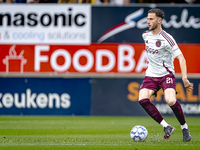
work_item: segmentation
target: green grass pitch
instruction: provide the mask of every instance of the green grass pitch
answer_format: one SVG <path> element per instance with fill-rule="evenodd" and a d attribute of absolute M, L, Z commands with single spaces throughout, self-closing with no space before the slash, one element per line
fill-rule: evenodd
<path fill-rule="evenodd" d="M 162 127 L 149 117 L 85 117 L 75 116 L 73 117 L 69 116 L 63 117 L 65 116 L 44 117 L 46 116 L 0 116 L 0 149 L 3 150 L 73 150 L 86 150 L 90 149 L 99 150 L 112 149 L 116 150 L 120 149 L 127 150 L 193 150 L 200 150 L 200 117 L 186 117 L 186 120 L 189 126 L 192 137 L 191 141 L 187 143 L 182 142 L 182 132 L 180 128 L 179 124 L 175 117 L 165 117 L 165 119 L 169 124 L 173 125 L 176 129 L 173 135 L 169 139 L 165 140 L 163 136 L 164 136 L 164 132 Z M 142 125 L 146 127 L 148 131 L 148 137 L 145 142 L 134 142 L 130 137 L 130 132 L 131 128 L 136 125 Z"/>

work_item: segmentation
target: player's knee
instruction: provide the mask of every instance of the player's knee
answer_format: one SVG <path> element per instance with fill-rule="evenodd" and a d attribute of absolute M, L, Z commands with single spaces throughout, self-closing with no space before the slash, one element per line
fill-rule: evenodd
<path fill-rule="evenodd" d="M 173 106 L 176 102 L 176 98 L 171 97 L 170 99 L 170 97 L 165 99 L 167 103 L 169 106 Z"/>

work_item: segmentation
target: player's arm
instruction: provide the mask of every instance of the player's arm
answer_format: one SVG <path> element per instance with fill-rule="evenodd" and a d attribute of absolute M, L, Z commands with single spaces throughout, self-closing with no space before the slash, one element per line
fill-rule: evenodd
<path fill-rule="evenodd" d="M 187 78 L 187 72 L 186 61 L 183 55 L 184 54 L 181 54 L 176 57 L 179 61 L 180 66 L 182 75 L 182 79 L 185 87 L 188 91 L 191 91 L 193 88 L 193 83 L 190 83 L 188 79 Z"/>

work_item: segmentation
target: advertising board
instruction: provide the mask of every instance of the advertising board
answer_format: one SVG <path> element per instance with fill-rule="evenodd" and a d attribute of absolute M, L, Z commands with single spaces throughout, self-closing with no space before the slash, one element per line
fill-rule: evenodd
<path fill-rule="evenodd" d="M 79 44 L 87 45 L 91 43 L 91 5 L 79 5 L 69 4 L 65 5 L 45 4 L 44 5 L 40 4 L 25 4 L 17 5 L 14 4 L 10 5 L 0 5 L 0 43 L 7 44 L 54 44 L 71 45 L 75 44 L 81 45 Z"/>
<path fill-rule="evenodd" d="M 138 102 L 140 84 L 142 83 L 142 78 L 23 78 L 19 78 L 0 78 L 1 87 L 0 88 L 0 115 L 90 115 L 97 116 L 101 115 L 106 116 L 145 116 L 147 115 Z M 200 79 L 189 79 L 194 85 L 194 90 L 190 92 L 186 91 L 181 79 L 176 79 L 176 88 L 177 94 L 176 96 L 183 109 L 184 114 L 196 116 L 200 115 Z M 152 96 L 151 101 L 163 115 L 169 116 L 173 114 L 170 108 L 164 100 L 163 92 L 161 90 L 157 93 L 157 97 Z"/>
<path fill-rule="evenodd" d="M 192 7 L 189 5 L 179 6 L 181 5 L 160 5 L 158 4 L 154 6 L 152 5 L 127 6 L 119 7 L 106 6 L 108 7 L 94 6 L 92 8 L 92 43 L 142 43 L 143 41 L 142 37 L 142 33 L 148 30 L 148 26 L 146 18 L 149 10 L 153 7 L 159 8 L 163 10 L 165 14 L 165 17 L 162 23 L 163 30 L 164 30 L 170 34 L 174 37 L 177 43 L 200 43 L 199 35 L 200 33 L 200 11 L 199 6 L 195 7 L 196 5 Z M 103 12 L 107 15 L 104 15 L 100 12 Z"/>
<path fill-rule="evenodd" d="M 20 74 L 25 74 L 29 73 L 34 74 L 62 74 L 66 75 L 73 74 L 102 74 L 106 75 L 113 74 L 144 74 L 147 66 L 147 59 L 144 44 L 92 44 L 88 46 L 82 45 L 77 46 L 73 45 L 68 46 L 62 45 L 0 45 L 0 49 L 2 49 L 0 57 L 0 73 L 9 74 L 17 73 Z M 178 44 L 183 53 L 187 62 L 188 73 L 200 73 L 200 70 L 198 62 L 200 54 L 200 44 Z M 176 58 L 174 61 L 176 73 L 181 73 L 178 60 Z"/>
<path fill-rule="evenodd" d="M 9 5 L 0 4 L 0 48 L 1 52 L 0 59 L 0 82 L 2 86 L 0 88 L 0 115 L 117 115 L 140 116 L 147 115 L 138 102 L 138 91 L 147 67 L 147 60 L 145 46 L 142 37 L 142 33 L 148 29 L 146 16 L 152 5 L 122 6 L 92 6 L 88 4 L 81 5 L 71 4 L 54 5 L 48 4 L 41 5 L 37 4 L 33 5 L 25 4 L 13 5 Z M 177 98 L 181 105 L 185 114 L 195 116 L 200 115 L 200 80 L 198 76 L 200 73 L 199 61 L 200 51 L 200 6 L 194 5 L 188 5 L 183 7 L 182 5 L 158 5 L 165 13 L 165 18 L 162 25 L 164 30 L 173 36 L 181 50 L 187 62 L 187 71 L 189 75 L 194 74 L 196 77 L 189 80 L 194 83 L 194 90 L 190 93 L 185 90 L 180 78 L 176 80 Z M 164 100 L 162 92 L 158 92 L 157 97 L 153 97 L 151 100 L 163 115 L 173 115 L 171 110 Z M 178 60 L 174 58 L 174 64 L 176 75 L 181 73 Z M 96 74 L 99 78 L 88 78 Z M 110 78 L 101 78 L 101 75 L 108 76 Z M 78 78 L 70 78 L 77 74 Z M 34 76 L 34 78 L 28 77 L 28 75 Z M 56 76 L 61 74 L 63 78 Z M 134 78 L 136 74 L 140 78 Z M 6 75 L 12 75 L 12 77 Z"/>
<path fill-rule="evenodd" d="M 142 83 L 142 79 L 129 78 L 123 79 L 112 78 L 112 79 L 97 78 L 92 80 L 92 85 L 93 93 L 92 91 L 91 115 L 120 116 L 143 116 L 148 115 L 141 106 L 138 101 L 140 84 Z M 200 79 L 189 79 L 194 85 L 194 90 L 191 92 L 186 91 L 182 82 L 181 79 L 176 79 L 176 88 L 177 94 L 176 96 L 178 101 L 181 105 L 183 109 L 184 114 L 190 116 L 188 115 L 199 116 L 200 114 Z M 174 115 L 171 109 L 168 105 L 164 100 L 163 92 L 160 90 L 157 95 L 157 97 L 151 96 L 151 102 L 157 107 L 161 114 L 166 116 L 170 116 Z"/>
<path fill-rule="evenodd" d="M 86 78 L 84 79 L 76 79 L 54 78 L 0 78 L 1 87 L 0 88 L 0 115 L 90 115 L 91 99 L 91 90 L 90 79 Z"/>

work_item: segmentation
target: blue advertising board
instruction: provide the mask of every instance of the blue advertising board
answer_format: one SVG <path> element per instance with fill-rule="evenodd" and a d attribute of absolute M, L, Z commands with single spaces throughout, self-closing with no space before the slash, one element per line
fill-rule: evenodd
<path fill-rule="evenodd" d="M 0 78 L 1 87 L 0 88 L 0 115 L 82 115 L 105 116 L 147 116 L 146 112 L 142 108 L 138 103 L 139 89 L 141 83 L 143 79 L 141 78 L 83 78 L 43 78 Z M 180 103 L 183 109 L 184 115 L 199 116 L 200 114 L 200 79 L 189 79 L 194 85 L 194 90 L 188 93 L 185 89 L 181 79 L 176 79 L 176 83 L 177 99 Z M 162 90 L 157 93 L 157 97 L 152 96 L 151 101 L 158 109 L 162 115 L 168 116 L 172 116 L 173 114 L 170 108 L 165 102 Z"/>
<path fill-rule="evenodd" d="M 142 110 L 140 105 L 139 104 L 136 99 L 134 102 L 130 101 L 127 97 L 129 94 L 127 87 L 131 82 L 135 80 L 135 79 L 105 79 L 101 78 L 103 79 L 93 79 L 92 86 L 93 91 L 91 97 L 92 101 L 91 106 L 91 115 L 120 116 L 135 116 L 146 115 L 146 112 Z M 136 80 L 138 83 L 142 82 L 142 79 L 138 79 Z"/>
<path fill-rule="evenodd" d="M 109 79 L 99 78 L 97 79 L 92 79 L 92 96 L 91 111 L 91 115 L 95 115 L 128 116 L 146 116 L 147 114 L 143 109 L 138 102 L 140 84 L 142 83 L 142 79 L 121 79 L 115 78 Z M 190 79 L 191 82 L 194 83 L 194 90 L 191 92 L 187 92 L 185 89 L 181 79 L 176 79 L 176 83 L 177 99 L 181 105 L 183 109 L 184 114 L 188 116 L 200 116 L 200 79 Z M 164 100 L 163 93 L 161 89 L 157 94 L 157 97 L 152 96 L 151 101 L 158 109 L 162 115 L 166 116 L 170 116 L 174 115 L 171 109 Z"/>
<path fill-rule="evenodd" d="M 92 6 L 92 42 L 95 43 L 143 43 L 142 33 L 148 30 L 147 19 L 148 10 L 152 8 L 152 5 L 138 5 L 134 6 L 133 5 L 129 6 L 118 7 L 106 6 L 102 7 L 98 6 Z M 165 17 L 162 23 L 163 30 L 164 30 L 170 34 L 174 37 L 177 43 L 200 43 L 200 37 L 199 39 L 200 29 L 200 5 L 194 5 L 196 6 L 184 5 L 154 5 L 156 6 L 164 11 Z"/>
<path fill-rule="evenodd" d="M 77 79 L 55 78 L 0 78 L 1 87 L 0 88 L 0 114 L 3 115 L 90 115 L 91 99 L 91 86 L 88 78 L 81 79 L 75 78 Z"/>

